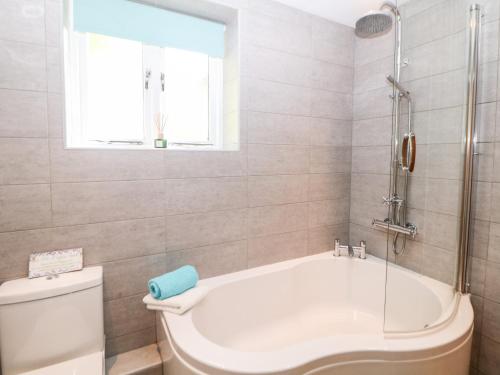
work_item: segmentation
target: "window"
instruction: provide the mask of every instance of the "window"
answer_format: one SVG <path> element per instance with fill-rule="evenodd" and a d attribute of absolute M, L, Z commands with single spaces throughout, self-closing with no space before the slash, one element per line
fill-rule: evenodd
<path fill-rule="evenodd" d="M 69 24 L 65 31 L 65 61 L 67 109 L 66 138 L 68 147 L 153 147 L 155 138 L 166 138 L 169 148 L 220 148 L 223 142 L 224 36 L 224 25 L 124 0 L 74 0 L 68 2 L 70 10 Z M 121 15 L 122 23 L 113 24 L 114 20 Z M 163 131 L 155 126 L 157 121 L 165 127 Z M 110 18 L 105 16 L 107 12 L 114 15 Z M 150 27 L 153 22 L 157 22 L 157 27 Z M 139 32 L 129 31 L 135 27 Z M 167 21 L 169 26 L 162 27 Z"/>

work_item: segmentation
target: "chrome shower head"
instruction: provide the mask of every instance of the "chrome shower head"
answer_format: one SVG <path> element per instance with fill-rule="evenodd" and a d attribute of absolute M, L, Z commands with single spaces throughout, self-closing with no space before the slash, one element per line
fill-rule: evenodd
<path fill-rule="evenodd" d="M 356 22 L 355 27 L 355 33 L 358 37 L 363 38 L 373 38 L 381 35 L 387 32 L 391 29 L 393 21 L 392 16 L 388 13 L 384 11 L 371 11 L 362 17 Z"/>

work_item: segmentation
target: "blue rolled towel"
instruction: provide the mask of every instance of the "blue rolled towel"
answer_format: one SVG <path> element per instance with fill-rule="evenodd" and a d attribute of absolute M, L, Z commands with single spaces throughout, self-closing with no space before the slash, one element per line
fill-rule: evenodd
<path fill-rule="evenodd" d="M 148 283 L 148 287 L 151 295 L 158 300 L 162 300 L 182 293 L 189 289 L 193 288 L 197 283 L 199 278 L 196 269 L 190 265 L 186 265 L 176 270 L 151 279 Z"/>

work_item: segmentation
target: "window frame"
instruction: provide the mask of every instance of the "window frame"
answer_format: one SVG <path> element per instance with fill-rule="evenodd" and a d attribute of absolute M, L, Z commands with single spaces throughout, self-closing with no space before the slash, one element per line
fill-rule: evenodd
<path fill-rule="evenodd" d="M 155 114 L 163 109 L 163 105 L 160 76 L 162 70 L 161 63 L 164 57 L 164 48 L 141 43 L 142 47 L 143 115 L 143 139 L 127 141 L 110 139 L 94 140 L 89 140 L 86 134 L 86 121 L 85 110 L 86 106 L 84 88 L 80 83 L 86 79 L 85 70 L 88 33 L 82 33 L 67 27 L 65 34 L 64 59 L 65 76 L 67 81 L 65 98 L 67 117 L 65 128 L 66 148 L 99 148 L 112 149 L 116 148 L 137 149 L 154 149 L 153 119 Z M 208 140 L 199 142 L 189 142 L 181 140 L 168 141 L 168 149 L 185 149 L 218 150 L 223 149 L 223 138 L 224 120 L 223 116 L 224 84 L 224 58 L 213 58 L 207 55 L 209 78 L 208 91 L 209 89 Z M 149 89 L 145 89 L 145 74 L 149 68 L 152 72 Z M 166 77 L 166 83 L 168 86 L 168 73 L 164 72 Z"/>

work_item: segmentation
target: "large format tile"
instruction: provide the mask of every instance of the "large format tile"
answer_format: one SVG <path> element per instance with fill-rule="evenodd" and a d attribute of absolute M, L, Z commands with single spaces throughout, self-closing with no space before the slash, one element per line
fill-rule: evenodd
<path fill-rule="evenodd" d="M 0 6 L 1 11 L 0 14 L 0 39 L 14 41 L 31 43 L 43 45 L 45 42 L 45 17 L 44 0 L 25 0 L 21 1 L 15 0 L 0 0 Z"/>
<path fill-rule="evenodd" d="M 250 144 L 248 147 L 248 171 L 249 175 L 264 175 L 287 174 L 303 174 L 308 172 L 309 168 L 309 146 L 279 145 L 272 145 Z"/>
<path fill-rule="evenodd" d="M 346 174 L 311 174 L 309 177 L 309 187 L 308 196 L 310 201 L 325 200 L 345 199 L 349 196 L 350 184 L 350 176 Z"/>
<path fill-rule="evenodd" d="M 155 326 L 155 314 L 153 311 L 147 310 L 145 305 L 142 301 L 144 294 L 139 294 L 133 296 L 121 298 L 110 301 L 104 302 L 104 320 L 105 334 L 107 338 L 111 338 L 135 332 Z"/>
<path fill-rule="evenodd" d="M 348 120 L 339 120 L 323 118 L 311 118 L 310 135 L 310 144 L 315 145 L 351 146 L 352 122 Z"/>
<path fill-rule="evenodd" d="M 241 176 L 246 173 L 246 163 L 247 155 L 246 148 L 243 148 L 238 151 L 178 151 L 170 150 L 164 153 L 164 176 L 169 179 L 174 178 L 211 177 L 220 177 Z"/>
<path fill-rule="evenodd" d="M 45 91 L 47 88 L 47 80 L 45 54 L 45 48 L 42 46 L 38 46 L 31 44 L 0 40 L 0 88 L 9 89 L 15 89 L 39 91 Z"/>
<path fill-rule="evenodd" d="M 242 15 L 243 25 L 243 32 L 242 39 L 244 44 L 248 43 L 254 45 L 278 50 L 308 57 L 311 52 L 311 31 L 310 27 L 287 22 L 277 18 L 266 16 L 261 13 L 252 11 L 244 11 Z"/>
<path fill-rule="evenodd" d="M 246 57 L 246 62 L 243 66 L 242 75 L 258 79 L 302 86 L 307 87 L 311 86 L 311 59 L 271 49 L 253 46 L 249 46 L 245 49 Z"/>
<path fill-rule="evenodd" d="M 263 176 L 249 176 L 248 181 L 248 203 L 249 207 L 262 206 L 289 203 L 296 203 L 308 201 L 308 184 L 309 176 L 305 174 L 303 175 L 285 175 Z"/>
<path fill-rule="evenodd" d="M 312 228 L 308 230 L 308 254 L 310 255 L 314 254 L 328 251 L 332 251 L 334 247 L 334 243 L 335 239 L 339 239 L 342 244 L 349 243 L 349 224 L 347 223 L 337 225 Z"/>
<path fill-rule="evenodd" d="M 352 28 L 336 23 L 331 22 L 319 17 L 314 17 L 312 24 L 312 54 L 313 58 L 330 63 L 350 67 L 354 65 L 354 33 Z"/>
<path fill-rule="evenodd" d="M 308 218 L 308 203 L 296 203 L 294 204 L 290 204 L 249 208 L 248 213 L 248 236 L 251 237 L 291 232 L 302 230 L 307 228 Z"/>
<path fill-rule="evenodd" d="M 52 205 L 54 224 L 61 225 L 79 224 L 153 217 L 163 216 L 164 188 L 162 180 L 151 180 L 149 181 L 125 181 L 70 183 L 58 183 L 52 185 Z"/>
<path fill-rule="evenodd" d="M 352 94 L 353 90 L 353 85 L 354 71 L 352 67 L 348 67 L 331 64 L 332 63 L 316 60 L 312 60 L 310 85 L 314 88 L 349 94 Z"/>
<path fill-rule="evenodd" d="M 113 300 L 144 293 L 146 294 L 148 290 L 147 283 L 152 277 L 159 276 L 167 271 L 165 254 L 156 254 L 158 255 L 146 256 L 113 262 L 103 263 L 104 287 L 104 301 Z"/>
<path fill-rule="evenodd" d="M 482 336 L 481 340 L 481 344 L 479 360 L 479 370 L 483 372 L 486 375 L 493 375 L 497 374 L 500 367 L 500 343 L 497 342 L 487 337 Z"/>
<path fill-rule="evenodd" d="M 163 218 L 153 218 L 113 222 L 60 227 L 9 232 L 0 234 L 0 257 L 6 261 L 0 265 L 0 278 L 24 277 L 27 273 L 27 267 L 29 255 L 34 252 L 73 248 L 83 248 L 85 265 L 94 265 L 106 262 L 161 253 L 165 247 L 164 241 L 165 231 Z"/>
<path fill-rule="evenodd" d="M 201 278 L 206 278 L 241 270 L 247 268 L 247 240 L 232 242 L 207 246 L 191 249 L 172 252 L 168 252 L 166 257 L 167 269 L 170 271 L 186 264 L 190 264 L 196 267 Z"/>
<path fill-rule="evenodd" d="M 38 92 L 0 89 L 0 137 L 46 137 L 48 133 L 48 120 L 47 97 L 46 93 Z"/>
<path fill-rule="evenodd" d="M 342 120 L 352 120 L 353 116 L 353 99 L 352 94 L 341 93 L 324 90 L 312 89 L 311 92 L 311 116 L 320 117 Z"/>
<path fill-rule="evenodd" d="M 49 169 L 49 152 L 47 139 L 29 138 L 0 138 L 0 184 L 21 184 L 46 183 L 50 182 Z"/>
<path fill-rule="evenodd" d="M 500 342 L 500 304 L 486 299 L 484 301 L 484 309 L 482 315 L 483 319 L 482 334 L 497 342 Z"/>
<path fill-rule="evenodd" d="M 312 146 L 310 149 L 310 173 L 351 173 L 351 147 L 316 146 Z"/>
<path fill-rule="evenodd" d="M 322 226 L 330 226 L 345 223 L 349 221 L 349 200 L 345 198 L 335 200 L 330 200 L 311 202 L 309 204 L 308 214 L 309 228 L 312 228 Z"/>
<path fill-rule="evenodd" d="M 246 206 L 247 202 L 247 181 L 246 177 L 221 177 L 219 178 L 174 179 L 169 179 L 165 180 L 165 207 L 167 215 L 172 215 L 233 209 L 242 208 Z"/>
<path fill-rule="evenodd" d="M 307 231 L 300 231 L 291 233 L 277 234 L 255 238 L 248 239 L 248 267 L 250 268 L 295 258 L 302 257 L 307 255 Z"/>
<path fill-rule="evenodd" d="M 498 263 L 488 262 L 486 266 L 486 274 L 484 294 L 485 297 L 493 301 L 500 303 L 500 264 Z"/>
<path fill-rule="evenodd" d="M 247 117 L 248 135 L 248 143 L 267 144 L 296 145 L 305 145 L 309 144 L 309 139 L 311 124 L 314 120 L 308 117 L 300 116 L 283 115 L 270 113 L 256 112 L 249 112 Z"/>
<path fill-rule="evenodd" d="M 139 331 L 106 340 L 106 356 L 109 357 L 113 356 L 117 354 L 140 348 L 144 346 L 156 343 L 156 331 L 155 327 L 151 327 L 144 330 Z"/>
<path fill-rule="evenodd" d="M 161 151 L 153 150 L 107 150 L 85 149 L 65 149 L 61 139 L 52 139 L 50 143 L 51 157 L 51 172 L 53 182 L 75 182 L 98 181 L 129 180 L 158 179 L 163 178 L 162 164 L 163 162 L 163 156 Z"/>
<path fill-rule="evenodd" d="M 34 185 L 9 185 L 0 186 L 0 232 L 13 231 L 27 229 L 46 227 L 51 226 L 51 208 L 50 185 L 44 184 L 36 184 Z"/>
<path fill-rule="evenodd" d="M 256 79 L 252 79 L 247 82 L 248 87 L 247 96 L 247 109 L 254 111 L 274 113 L 294 115 L 307 116 L 311 114 L 311 102 L 314 97 L 311 93 L 310 89 L 298 86 L 261 80 Z"/>
<path fill-rule="evenodd" d="M 246 209 L 240 209 L 236 210 L 231 210 L 192 214 L 167 216 L 166 223 L 166 245 L 167 251 L 172 251 L 186 249 L 239 240 L 246 238 L 246 233 L 247 213 Z"/>

